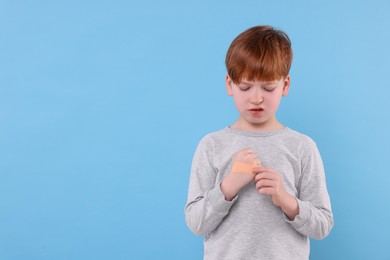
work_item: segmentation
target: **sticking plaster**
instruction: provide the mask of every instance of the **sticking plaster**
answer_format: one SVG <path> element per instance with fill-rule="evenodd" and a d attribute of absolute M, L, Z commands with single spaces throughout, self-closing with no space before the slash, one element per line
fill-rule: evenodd
<path fill-rule="evenodd" d="M 238 162 L 234 162 L 232 168 L 232 172 L 238 173 L 242 173 L 255 174 L 252 172 L 252 168 L 260 165 L 256 163 Z"/>

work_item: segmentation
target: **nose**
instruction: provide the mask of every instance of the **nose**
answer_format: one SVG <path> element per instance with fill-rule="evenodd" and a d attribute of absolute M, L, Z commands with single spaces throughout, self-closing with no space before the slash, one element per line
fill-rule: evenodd
<path fill-rule="evenodd" d="M 256 88 L 253 94 L 250 99 L 250 101 L 252 104 L 256 104 L 257 105 L 262 103 L 263 101 L 263 94 L 261 89 L 257 88 Z"/>

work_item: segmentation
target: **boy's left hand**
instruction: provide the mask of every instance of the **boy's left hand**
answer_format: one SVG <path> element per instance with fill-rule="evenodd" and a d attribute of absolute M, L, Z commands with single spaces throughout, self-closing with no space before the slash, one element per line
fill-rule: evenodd
<path fill-rule="evenodd" d="M 275 205 L 280 207 L 290 220 L 294 220 L 299 213 L 299 209 L 297 201 L 295 197 L 287 192 L 284 188 L 282 182 L 281 178 L 273 169 L 266 167 L 261 166 L 253 168 L 253 171 L 257 173 L 255 177 L 256 184 L 256 188 L 260 194 L 266 194 L 271 195 L 272 201 Z"/>
<path fill-rule="evenodd" d="M 271 168 L 265 167 L 257 167 L 253 169 L 258 172 L 255 177 L 256 184 L 256 188 L 260 194 L 266 194 L 271 195 L 272 201 L 275 205 L 280 207 L 284 200 L 289 194 L 285 190 L 282 183 L 280 176 Z"/>

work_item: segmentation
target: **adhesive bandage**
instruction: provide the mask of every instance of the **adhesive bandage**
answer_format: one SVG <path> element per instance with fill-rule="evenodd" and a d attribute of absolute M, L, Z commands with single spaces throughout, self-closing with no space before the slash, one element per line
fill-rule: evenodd
<path fill-rule="evenodd" d="M 239 162 L 234 162 L 232 166 L 232 170 L 231 171 L 235 173 L 242 173 L 255 174 L 252 172 L 252 168 L 260 165 L 260 163 L 256 162 L 251 163 L 243 162 L 237 161 Z"/>

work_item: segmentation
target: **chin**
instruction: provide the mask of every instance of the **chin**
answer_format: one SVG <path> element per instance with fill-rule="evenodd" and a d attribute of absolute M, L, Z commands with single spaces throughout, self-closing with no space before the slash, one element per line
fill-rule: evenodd
<path fill-rule="evenodd" d="M 247 120 L 248 123 L 254 125 L 263 125 L 268 123 L 270 121 L 265 119 L 253 120 L 253 119 L 251 120 Z"/>

